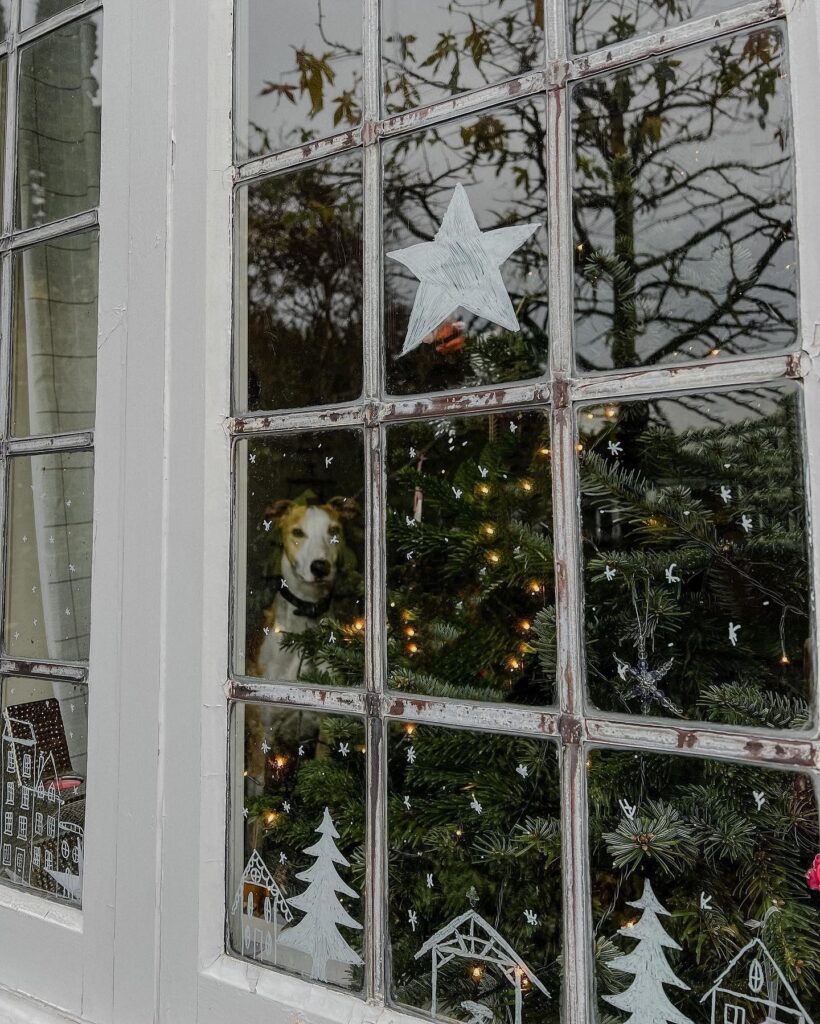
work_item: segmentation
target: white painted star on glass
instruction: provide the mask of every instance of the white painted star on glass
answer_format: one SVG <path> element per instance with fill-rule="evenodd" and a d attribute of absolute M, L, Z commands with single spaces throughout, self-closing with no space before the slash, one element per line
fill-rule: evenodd
<path fill-rule="evenodd" d="M 401 355 L 413 350 L 452 313 L 461 308 L 513 332 L 521 330 L 499 267 L 539 229 L 540 224 L 525 224 L 482 232 L 479 228 L 463 186 L 458 184 L 450 201 L 440 227 L 432 242 L 422 242 L 388 253 L 388 257 L 407 267 L 421 282 L 417 291 Z"/>

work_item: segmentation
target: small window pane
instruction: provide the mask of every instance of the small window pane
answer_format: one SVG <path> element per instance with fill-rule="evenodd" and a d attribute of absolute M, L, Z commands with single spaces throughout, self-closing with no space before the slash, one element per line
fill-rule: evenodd
<path fill-rule="evenodd" d="M 800 389 L 795 384 L 589 407 L 580 410 L 580 465 L 585 558 L 587 673 L 594 703 L 602 709 L 778 728 L 804 728 L 812 720 L 813 646 L 810 612 L 810 566 L 807 554 Z"/>
<path fill-rule="evenodd" d="M 390 724 L 388 814 L 389 916 L 393 998 L 400 1004 L 430 1013 L 434 1017 L 476 1022 L 509 1021 L 513 1024 L 558 1023 L 560 1002 L 561 912 L 560 826 L 558 761 L 553 743 L 395 722 Z"/>
<path fill-rule="evenodd" d="M 235 804 L 232 825 L 232 851 L 227 898 L 231 951 L 236 955 L 349 990 L 361 991 L 363 983 L 363 933 L 365 893 L 365 804 L 366 752 L 364 723 L 360 718 L 261 705 L 236 705 L 232 717 L 232 749 Z"/>
<path fill-rule="evenodd" d="M 358 430 L 312 432 L 274 440 L 241 441 L 237 447 L 239 497 L 244 506 L 238 513 L 238 522 L 246 525 L 245 537 L 237 536 L 238 550 L 244 557 L 237 589 L 244 606 L 237 617 L 242 633 L 238 638 L 237 671 L 281 682 L 308 681 L 324 685 L 361 686 L 364 678 L 363 519 L 364 471 L 362 437 Z"/>
<path fill-rule="evenodd" d="M 7 555 L 5 649 L 11 655 L 29 659 L 42 658 L 64 661 L 84 661 L 88 658 L 91 573 L 93 487 L 93 457 L 89 452 L 15 457 L 10 460 L 10 523 Z"/>
<path fill-rule="evenodd" d="M 623 1022 L 641 1006 L 647 1020 L 707 1022 L 808 1022 L 820 1018 L 817 975 L 820 958 L 820 904 L 809 889 L 806 876 L 820 848 L 817 796 L 810 775 L 686 757 L 594 750 L 588 760 L 593 924 L 596 938 L 597 986 L 601 1020 Z"/>
<path fill-rule="evenodd" d="M 27 249 L 14 257 L 14 356 L 12 433 L 16 435 L 37 435 L 93 428 L 95 412 L 98 282 L 98 232 L 92 231 L 62 237 Z"/>
<path fill-rule="evenodd" d="M 385 0 L 382 18 L 382 64 L 385 112 L 390 113 L 446 99 L 457 93 L 479 88 L 542 66 L 545 60 L 544 3 L 516 0 L 511 3 L 494 0 L 465 1 L 419 0 L 409 4 L 400 0 Z"/>
<path fill-rule="evenodd" d="M 239 280 L 236 327 L 238 360 L 237 381 L 247 387 L 237 396 L 239 409 L 265 410 L 341 402 L 358 398 L 362 389 L 362 194 L 361 155 L 357 152 L 267 179 L 239 192 L 238 211 L 239 241 Z"/>
<path fill-rule="evenodd" d="M 541 99 L 439 126 L 385 144 L 384 249 L 388 390 L 397 395 L 532 378 L 547 371 L 547 226 L 544 109 Z"/>
<path fill-rule="evenodd" d="M 14 829 L 3 837 L 2 877 L 6 880 L 76 903 L 81 902 L 82 886 L 87 746 L 87 692 L 85 686 L 42 679 L 7 677 L 2 680 L 2 772 L 3 790 L 12 789 Z"/>
<path fill-rule="evenodd" d="M 22 49 L 20 59 L 17 176 L 17 223 L 19 227 L 30 228 L 95 207 L 99 203 L 101 94 L 100 89 L 100 62 L 102 39 L 102 20 L 99 14 L 62 27 Z"/>
<path fill-rule="evenodd" d="M 235 104 L 236 108 L 236 156 L 240 160 L 292 147 L 357 125 L 361 117 L 362 56 L 361 51 L 362 8 L 358 0 L 336 0 L 331 4 L 290 3 L 285 0 L 239 0 L 237 5 L 236 72 Z"/>
<path fill-rule="evenodd" d="M 570 0 L 570 28 L 574 51 L 578 53 L 613 45 L 637 35 L 661 31 L 689 19 L 701 18 L 717 14 L 737 6 L 737 0 L 639 0 Z"/>
<path fill-rule="evenodd" d="M 21 29 L 25 30 L 77 4 L 79 0 L 21 0 Z"/>
<path fill-rule="evenodd" d="M 4 38 L 8 35 L 11 22 L 11 0 L 0 0 L 0 35 Z"/>
<path fill-rule="evenodd" d="M 576 287 L 575 328 L 578 364 L 587 371 L 779 351 L 797 344 L 797 274 L 792 195 L 793 171 L 788 84 L 781 31 L 769 27 L 732 38 L 694 47 L 579 84 L 572 93 L 575 152 L 574 203 Z"/>
<path fill-rule="evenodd" d="M 398 690 L 446 697 L 545 705 L 552 702 L 555 665 L 555 635 L 550 456 L 547 416 L 531 412 L 411 424 L 388 428 L 388 576 L 389 686 Z"/>

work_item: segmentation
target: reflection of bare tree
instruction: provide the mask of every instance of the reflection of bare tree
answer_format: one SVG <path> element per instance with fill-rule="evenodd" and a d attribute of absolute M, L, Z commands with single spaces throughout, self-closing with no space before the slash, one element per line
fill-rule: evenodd
<path fill-rule="evenodd" d="M 355 154 L 271 178 L 248 189 L 248 351 L 250 408 L 278 408 L 357 398 L 361 387 L 361 160 Z"/>
<path fill-rule="evenodd" d="M 792 171 L 787 102 L 782 80 L 782 38 L 777 30 L 762 30 L 691 50 L 581 84 L 575 91 L 575 175 L 574 214 L 577 276 L 576 327 L 582 366 L 596 368 L 786 348 L 794 339 L 796 312 L 795 246 L 792 235 L 791 182 Z"/>

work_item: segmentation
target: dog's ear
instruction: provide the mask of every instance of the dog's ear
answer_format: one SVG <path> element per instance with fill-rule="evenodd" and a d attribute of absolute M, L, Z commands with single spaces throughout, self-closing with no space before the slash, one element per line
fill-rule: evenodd
<path fill-rule="evenodd" d="M 294 505 L 294 501 L 287 499 L 280 499 L 271 503 L 265 510 L 265 516 L 270 516 L 275 522 L 281 520 Z"/>
<path fill-rule="evenodd" d="M 326 506 L 334 511 L 343 520 L 351 520 L 361 516 L 361 509 L 357 501 L 352 498 L 340 496 L 335 496 L 326 501 Z"/>

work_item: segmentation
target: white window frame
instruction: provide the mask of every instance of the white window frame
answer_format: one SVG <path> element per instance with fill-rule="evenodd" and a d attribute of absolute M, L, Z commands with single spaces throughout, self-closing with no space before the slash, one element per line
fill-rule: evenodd
<path fill-rule="evenodd" d="M 239 1018 L 244 1024 L 418 1021 L 412 1017 L 225 954 L 227 664 L 229 608 L 230 406 L 232 283 L 232 0 L 104 0 L 102 66 L 103 102 L 98 372 L 88 767 L 83 910 L 0 885 L 0 1017 L 29 1022 L 80 1019 L 106 1024 L 221 1024 Z M 820 126 L 816 114 L 816 69 L 820 60 L 820 10 L 809 0 L 753 0 L 720 19 L 724 27 L 787 13 L 797 166 L 797 230 L 800 247 L 801 355 L 583 377 L 572 375 L 568 332 L 551 332 L 553 380 L 530 385 L 552 400 L 553 439 L 573 435 L 566 402 L 735 383 L 795 375 L 804 381 L 809 493 L 820 496 L 820 207 Z M 566 791 L 579 806 L 584 798 L 584 750 L 590 744 L 638 746 L 690 755 L 758 760 L 812 771 L 820 795 L 820 733 L 782 737 L 700 724 L 689 728 L 629 719 L 612 728 L 582 711 L 580 689 L 579 577 L 572 522 L 562 522 L 564 581 L 559 611 L 562 632 L 561 713 L 545 713 L 548 731 L 562 742 Z M 557 90 L 581 67 L 612 66 L 711 32 L 709 19 L 664 33 L 664 42 L 644 38 L 569 63 L 561 49 L 553 50 L 543 71 L 528 76 L 530 91 L 547 90 L 548 138 L 565 131 L 567 112 Z M 591 986 L 589 920 L 583 915 L 565 921 L 565 938 L 575 969 L 566 979 L 563 1024 L 587 1024 Z M 550 197 L 550 294 L 569 293 L 567 174 L 558 151 L 552 154 L 554 180 L 564 182 Z M 378 45 L 376 0 L 365 0 L 365 46 L 374 54 Z M 586 856 L 583 830 L 566 829 L 565 864 Z M 374 84 L 368 83 L 365 108 L 367 151 L 373 151 Z M 378 337 L 378 307 L 367 307 L 365 344 L 374 353 Z M 437 106 L 428 116 L 470 110 L 475 94 Z M 556 466 L 556 487 L 575 488 L 573 468 L 565 460 Z M 562 19 L 548 0 L 550 39 L 564 39 Z M 372 242 L 381 230 L 370 208 L 364 228 Z M 550 304 L 556 321 L 568 324 L 568 309 Z M 814 592 L 820 595 L 820 559 L 814 557 Z M 812 544 L 820 552 L 820 524 L 813 517 Z M 384 694 L 361 695 L 362 708 Z"/>

